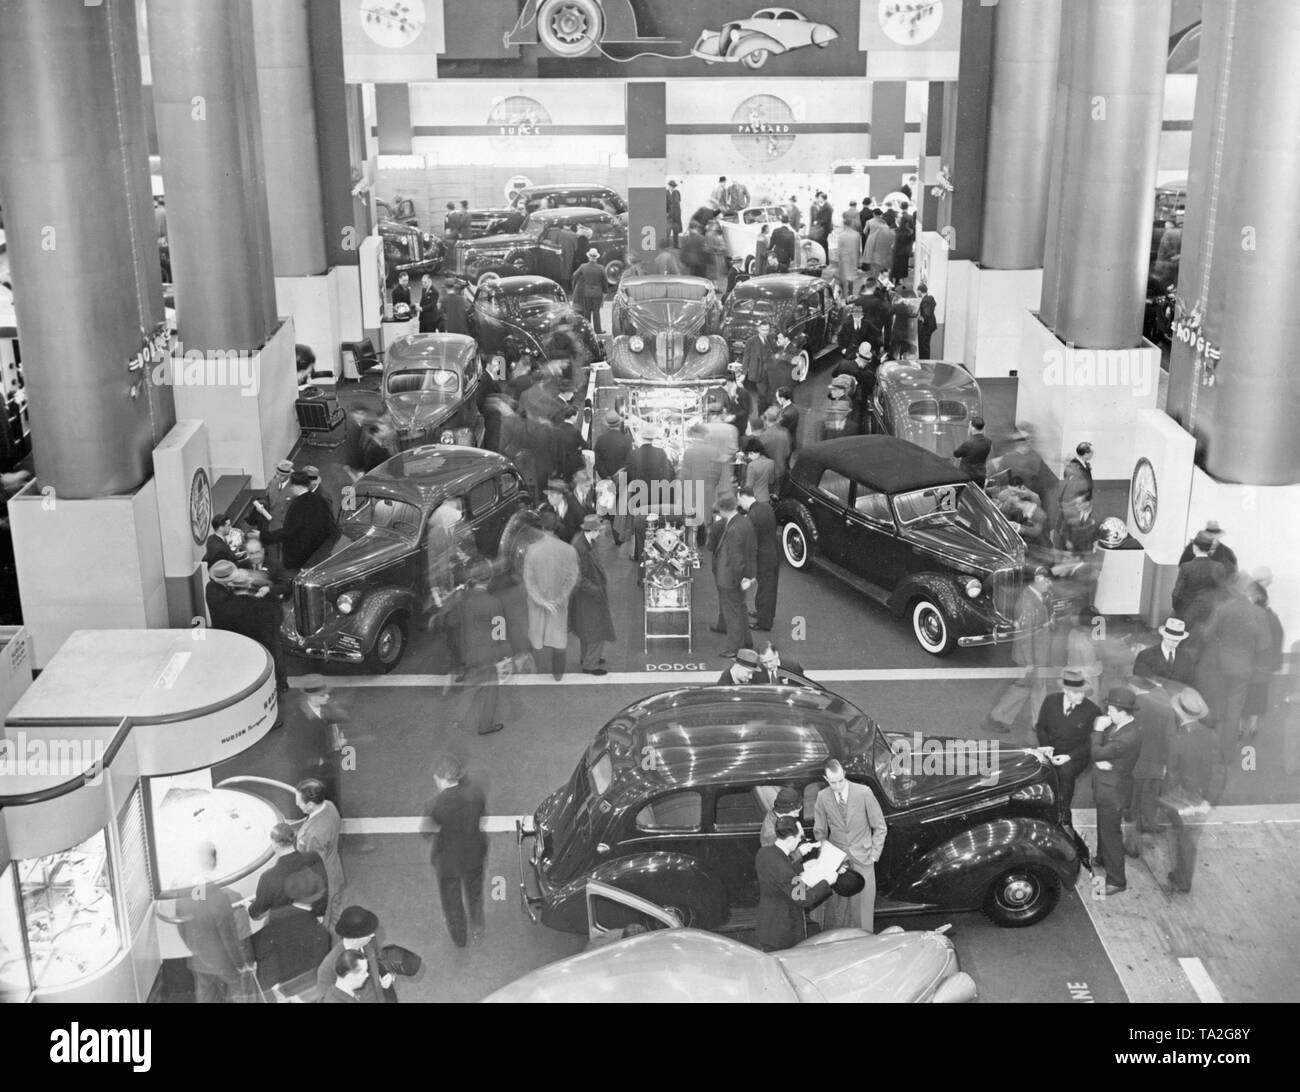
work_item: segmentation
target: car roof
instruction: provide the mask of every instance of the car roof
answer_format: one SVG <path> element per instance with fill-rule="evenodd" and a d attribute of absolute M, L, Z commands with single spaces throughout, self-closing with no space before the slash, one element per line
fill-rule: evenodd
<path fill-rule="evenodd" d="M 980 393 L 978 384 L 974 377 L 960 364 L 934 360 L 919 361 L 899 361 L 882 364 L 877 371 L 877 384 L 883 384 L 894 392 L 938 391 L 972 394 L 978 399 Z"/>
<path fill-rule="evenodd" d="M 560 287 L 557 282 L 545 277 L 534 275 L 522 275 L 500 278 L 494 281 L 489 282 L 493 291 L 508 295 L 521 295 L 534 293 L 544 289 L 548 295 L 552 295 L 555 289 Z"/>
<path fill-rule="evenodd" d="M 777 298 L 789 298 L 795 295 L 800 289 L 824 283 L 818 278 L 800 274 L 767 274 L 737 283 L 731 295 L 746 298 L 772 297 Z"/>
<path fill-rule="evenodd" d="M 857 708 L 831 692 L 790 686 L 714 686 L 675 690 L 658 695 L 635 705 L 634 755 L 653 755 L 656 761 L 637 765 L 638 774 L 649 780 L 680 786 L 767 780 L 816 773 L 829 757 L 842 758 L 846 749 L 844 726 L 862 716 Z"/>
<path fill-rule="evenodd" d="M 399 453 L 360 478 L 356 486 L 356 494 L 387 497 L 424 507 L 450 494 L 457 493 L 508 467 L 510 462 L 500 454 L 472 447 L 445 445 L 425 445 Z"/>
<path fill-rule="evenodd" d="M 574 184 L 543 184 L 526 187 L 519 191 L 530 196 L 582 192 L 589 192 L 607 194 L 616 194 L 615 190 L 606 185 L 593 183 L 578 183 Z"/>
<path fill-rule="evenodd" d="M 568 206 L 554 209 L 539 209 L 529 213 L 529 218 L 549 223 L 558 222 L 584 222 L 594 219 L 602 219 L 610 221 L 614 219 L 608 212 L 593 208 L 581 206 Z"/>
<path fill-rule="evenodd" d="M 829 469 L 882 492 L 892 494 L 944 484 L 965 483 L 970 479 L 951 462 L 915 444 L 893 436 L 873 435 L 841 438 L 812 444 L 800 449 L 792 474 L 798 480 L 808 482 L 819 478 L 822 470 Z"/>
<path fill-rule="evenodd" d="M 477 344 L 473 338 L 463 334 L 447 333 L 424 333 L 404 336 L 396 341 L 388 350 L 385 357 L 385 371 L 426 368 L 444 367 L 449 363 L 463 363 L 477 352 Z"/>

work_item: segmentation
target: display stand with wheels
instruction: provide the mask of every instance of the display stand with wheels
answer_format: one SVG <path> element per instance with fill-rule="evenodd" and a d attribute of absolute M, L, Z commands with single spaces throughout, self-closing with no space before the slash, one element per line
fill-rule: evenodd
<path fill-rule="evenodd" d="M 700 566 L 699 552 L 687 543 L 691 530 L 680 512 L 667 515 L 657 511 L 648 514 L 643 552 L 642 571 L 644 587 L 644 650 L 649 653 L 651 641 L 686 640 L 688 652 L 693 650 L 692 611 L 692 593 L 694 573 Z"/>

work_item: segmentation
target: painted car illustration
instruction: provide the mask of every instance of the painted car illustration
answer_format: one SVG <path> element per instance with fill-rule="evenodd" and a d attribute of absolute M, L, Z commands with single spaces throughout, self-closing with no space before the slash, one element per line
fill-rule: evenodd
<path fill-rule="evenodd" d="M 599 51 L 607 44 L 620 46 L 652 44 L 659 47 L 681 44 L 658 37 L 641 36 L 635 9 L 630 0 L 527 0 L 515 25 L 503 38 L 506 48 L 540 43 L 554 55 L 567 58 L 577 58 Z"/>
<path fill-rule="evenodd" d="M 691 51 L 692 55 L 709 63 L 738 61 L 752 69 L 762 68 L 770 56 L 813 45 L 823 49 L 840 36 L 832 26 L 810 21 L 798 11 L 782 8 L 759 9 L 748 19 L 727 22 L 718 32 L 703 31 Z"/>

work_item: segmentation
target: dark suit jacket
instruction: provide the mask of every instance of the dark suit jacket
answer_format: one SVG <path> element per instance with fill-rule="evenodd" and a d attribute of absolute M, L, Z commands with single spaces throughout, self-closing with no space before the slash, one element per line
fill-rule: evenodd
<path fill-rule="evenodd" d="M 647 443 L 639 446 L 632 451 L 627 462 L 627 482 L 640 481 L 647 484 L 657 481 L 669 483 L 675 480 L 675 474 L 667 454 L 661 449 Z"/>
<path fill-rule="evenodd" d="M 290 980 L 318 967 L 331 947 L 330 935 L 312 912 L 289 904 L 272 910 L 268 922 L 251 938 L 260 984 L 265 989 Z"/>
<path fill-rule="evenodd" d="M 752 411 L 752 399 L 749 392 L 739 385 L 734 395 L 728 395 L 725 386 L 710 392 L 710 396 L 722 403 L 724 420 L 735 427 L 739 436 L 743 437 L 747 432 Z"/>
<path fill-rule="evenodd" d="M 607 599 L 607 577 L 599 557 L 584 534 L 578 533 L 571 544 L 578 556 L 580 580 L 572 596 L 569 614 L 569 629 L 585 642 L 612 641 L 616 637 Z"/>
<path fill-rule="evenodd" d="M 1270 656 L 1271 634 L 1263 611 L 1241 594 L 1230 594 L 1215 607 L 1202 636 L 1203 651 L 1199 666 L 1203 669 L 1216 669 L 1225 676 L 1240 678 L 1253 676 L 1257 665 L 1262 663 Z"/>
<path fill-rule="evenodd" d="M 710 529 L 708 545 L 712 553 L 712 566 L 717 586 L 721 588 L 739 588 L 743 578 L 755 578 L 757 563 L 757 547 L 754 527 L 744 515 L 738 513 L 727 523 L 717 519 Z"/>
<path fill-rule="evenodd" d="M 1080 773 L 1090 763 L 1092 727 L 1101 710 L 1092 700 L 1084 698 L 1067 716 L 1064 711 L 1064 695 L 1059 692 L 1048 695 L 1040 708 L 1035 725 L 1035 731 L 1039 746 L 1052 746 L 1056 754 L 1069 754 L 1074 774 Z"/>
<path fill-rule="evenodd" d="M 804 675 L 804 670 L 801 664 L 795 661 L 782 658 L 780 666 L 774 675 L 765 668 L 761 668 L 756 672 L 753 680 L 754 684 L 771 685 L 808 685 L 805 683 L 791 681 L 785 673 L 792 673 L 796 675 Z"/>
<path fill-rule="evenodd" d="M 235 924 L 232 900 L 228 890 L 207 883 L 202 885 L 199 899 L 190 894 L 178 898 L 176 905 L 180 936 L 191 952 L 190 963 L 192 969 L 199 972 L 232 977 L 247 963 L 249 951 L 245 943 L 239 938 Z"/>
<path fill-rule="evenodd" d="M 771 249 L 779 263 L 788 264 L 794 260 L 797 244 L 797 239 L 793 230 L 787 224 L 781 224 L 771 232 Z"/>
<path fill-rule="evenodd" d="M 367 978 L 358 991 L 356 1001 L 363 1003 L 385 1003 L 386 999 L 379 984 L 380 973 L 378 953 L 372 940 L 361 949 L 368 965 Z M 331 998 L 330 992 L 336 985 L 335 965 L 345 946 L 343 940 L 338 940 L 329 950 L 320 963 L 317 971 L 317 985 L 324 992 L 319 1001 L 327 1003 L 331 1001 L 344 1002 L 351 1000 L 341 991 L 337 991 L 338 996 Z"/>
<path fill-rule="evenodd" d="M 780 543 L 773 509 L 770 503 L 756 500 L 745 515 L 753 527 L 756 546 L 756 568 L 760 571 L 769 571 L 780 567 Z"/>
<path fill-rule="evenodd" d="M 1090 741 L 1090 753 L 1093 764 L 1093 778 L 1094 796 L 1098 802 L 1117 807 L 1127 806 L 1132 784 L 1132 771 L 1137 762 L 1141 747 L 1141 725 L 1135 720 L 1119 728 L 1112 725 L 1102 732 L 1093 732 Z M 1109 770 L 1100 769 L 1095 765 L 1099 761 L 1109 761 L 1112 765 Z"/>
<path fill-rule="evenodd" d="M 467 667 L 486 667 L 494 664 L 509 652 L 508 642 L 494 639 L 493 634 L 496 619 L 506 614 L 499 599 L 484 588 L 471 586 L 458 595 L 451 609 L 448 625 L 450 633 L 454 636 L 461 661 Z"/>
<path fill-rule="evenodd" d="M 553 509 L 556 513 L 558 521 L 555 533 L 558 538 L 567 543 L 571 543 L 580 530 L 586 511 L 571 491 L 566 491 L 564 495 L 566 506 L 563 516 L 559 515 L 558 509 Z M 542 506 L 547 509 L 551 509 L 549 503 Z"/>
<path fill-rule="evenodd" d="M 219 560 L 228 560 L 235 564 L 237 558 L 226 540 L 213 532 L 206 540 L 203 562 L 210 567 Z"/>
<path fill-rule="evenodd" d="M 987 475 L 986 465 L 991 449 L 991 441 L 981 433 L 975 433 L 953 451 L 953 455 L 961 461 L 962 469 L 974 480 L 982 482 Z"/>
<path fill-rule="evenodd" d="M 301 569 L 316 552 L 335 536 L 335 522 L 328 501 L 318 493 L 309 491 L 295 498 L 288 507 L 283 528 L 265 533 L 262 538 L 265 544 L 281 543 L 281 559 L 286 569 L 293 570 Z"/>
<path fill-rule="evenodd" d="M 249 909 L 250 918 L 259 918 L 271 910 L 292 904 L 283 889 L 284 882 L 291 874 L 308 869 L 315 873 L 326 890 L 326 894 L 314 904 L 319 916 L 325 913 L 328 901 L 328 877 L 319 855 L 313 851 L 301 852 L 295 849 L 280 857 L 259 878 L 254 900 Z"/>
<path fill-rule="evenodd" d="M 632 437 L 621 427 L 603 432 L 596 440 L 594 446 L 595 459 L 594 464 L 597 474 L 603 479 L 613 478 L 621 470 L 625 468 L 632 450 Z"/>
<path fill-rule="evenodd" d="M 1175 613 L 1189 623 L 1201 621 L 1210 613 L 1208 599 L 1222 587 L 1226 580 L 1226 570 L 1222 564 L 1207 557 L 1195 557 L 1181 564 L 1172 594 L 1172 603 Z M 1197 602 L 1203 597 L 1207 597 L 1205 602 Z"/>
<path fill-rule="evenodd" d="M 805 939 L 807 932 L 804 910 L 825 895 L 830 887 L 824 882 L 802 891 L 795 886 L 800 870 L 780 848 L 774 844 L 760 848 L 754 859 L 759 888 L 757 938 L 760 943 L 776 949 L 788 948 Z"/>
<path fill-rule="evenodd" d="M 485 812 L 485 800 L 482 792 L 474 785 L 462 782 L 439 793 L 431 802 L 427 813 L 440 829 L 433 836 L 431 862 L 440 878 L 460 877 L 481 869 L 486 851 L 486 840 L 479 824 Z"/>
<path fill-rule="evenodd" d="M 1188 685 L 1193 685 L 1195 680 L 1195 662 L 1186 640 L 1178 646 L 1174 656 L 1172 667 L 1168 664 L 1162 651 L 1160 642 L 1145 648 L 1136 656 L 1133 668 L 1134 675 L 1155 680 L 1171 680 Z"/>
<path fill-rule="evenodd" d="M 1210 559 L 1218 562 L 1223 565 L 1228 576 L 1235 574 L 1238 570 L 1238 560 L 1231 548 L 1220 542 L 1209 554 Z M 1192 559 L 1194 555 L 1193 545 L 1190 541 L 1185 547 L 1179 559 L 1180 565 Z"/>

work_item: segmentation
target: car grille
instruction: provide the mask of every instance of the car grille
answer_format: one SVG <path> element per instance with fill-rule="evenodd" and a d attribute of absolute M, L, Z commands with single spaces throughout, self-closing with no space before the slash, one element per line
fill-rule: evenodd
<path fill-rule="evenodd" d="M 682 366 L 682 334 L 668 331 L 661 331 L 656 335 L 655 346 L 656 362 L 665 375 L 674 375 Z"/>
<path fill-rule="evenodd" d="M 1003 619 L 1009 622 L 1015 619 L 1020 595 L 1024 585 L 1023 575 L 1016 569 L 1002 569 L 994 572 L 991 577 L 992 601 L 995 612 Z"/>
<path fill-rule="evenodd" d="M 325 622 L 325 597 L 324 590 L 316 586 L 295 582 L 293 586 L 293 603 L 296 629 L 300 636 L 307 637 L 319 632 Z"/>

